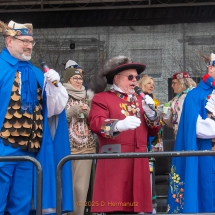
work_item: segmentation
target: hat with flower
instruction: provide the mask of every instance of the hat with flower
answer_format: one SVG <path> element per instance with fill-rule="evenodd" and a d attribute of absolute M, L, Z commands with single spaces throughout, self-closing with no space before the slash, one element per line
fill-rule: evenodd
<path fill-rule="evenodd" d="M 179 72 L 175 73 L 172 77 L 172 80 L 177 79 L 190 78 L 190 74 L 189 76 L 188 72 Z"/>

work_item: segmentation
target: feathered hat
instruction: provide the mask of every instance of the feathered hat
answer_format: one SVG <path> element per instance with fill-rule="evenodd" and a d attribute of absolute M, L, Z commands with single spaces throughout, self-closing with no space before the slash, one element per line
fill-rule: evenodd
<path fill-rule="evenodd" d="M 215 54 L 213 53 L 211 53 L 210 57 L 206 65 L 207 65 L 207 67 L 211 65 L 211 66 L 215 66 Z"/>
<path fill-rule="evenodd" d="M 203 59 L 206 64 L 207 67 L 211 66 L 215 66 L 215 54 L 213 53 L 210 54 L 210 56 L 202 54 L 198 49 L 197 52 L 202 59 Z"/>
<path fill-rule="evenodd" d="M 104 91 L 108 83 L 109 84 L 113 84 L 113 80 L 115 75 L 125 70 L 132 69 L 136 69 L 138 74 L 142 73 L 145 69 L 146 67 L 147 66 L 141 63 L 134 63 L 131 58 L 129 58 L 125 56 L 116 56 L 106 61 L 103 66 L 99 71 L 97 75 L 91 80 L 89 85 L 89 89 L 95 93 L 98 93 Z"/>
<path fill-rule="evenodd" d="M 11 20 L 8 24 L 8 25 L 2 21 L 0 21 L 0 32 L 4 33 L 3 34 L 3 36 L 33 36 L 33 28 L 32 24 L 28 23 L 22 24 L 17 23 Z"/>

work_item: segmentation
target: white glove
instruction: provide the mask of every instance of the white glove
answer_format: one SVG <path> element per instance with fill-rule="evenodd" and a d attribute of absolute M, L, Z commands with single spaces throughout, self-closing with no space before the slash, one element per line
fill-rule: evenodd
<path fill-rule="evenodd" d="M 141 123 L 140 119 L 134 116 L 128 116 L 123 120 L 121 120 L 116 123 L 116 127 L 115 128 L 120 132 L 128 130 L 131 130 L 129 129 L 133 130 L 138 127 L 139 127 Z"/>
<path fill-rule="evenodd" d="M 149 105 L 155 106 L 155 104 L 152 98 L 148 95 L 146 95 L 142 101 L 142 107 L 145 112 L 145 114 L 149 117 L 154 117 L 156 113 L 156 112 L 149 107 Z"/>
<path fill-rule="evenodd" d="M 215 99 L 213 93 L 210 98 L 206 104 L 205 108 L 213 114 L 211 115 L 214 115 L 215 117 Z"/>
<path fill-rule="evenodd" d="M 164 115 L 163 108 L 163 104 L 162 104 L 158 106 L 157 109 L 157 115 L 160 116 Z"/>
<path fill-rule="evenodd" d="M 55 70 L 51 69 L 49 70 L 47 70 L 49 71 L 45 73 L 44 76 L 46 80 L 47 81 L 53 83 L 54 82 L 58 83 L 60 80 L 60 76 L 59 75 Z"/>

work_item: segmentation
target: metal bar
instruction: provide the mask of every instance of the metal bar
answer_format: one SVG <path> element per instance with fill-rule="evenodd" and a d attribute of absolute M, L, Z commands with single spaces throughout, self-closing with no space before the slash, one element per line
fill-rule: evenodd
<path fill-rule="evenodd" d="M 215 151 L 207 150 L 202 150 L 200 151 L 180 151 L 160 152 L 151 152 L 131 153 L 122 153 L 102 154 L 88 154 L 70 155 L 65 157 L 61 159 L 57 166 L 57 176 L 56 185 L 56 215 L 61 215 L 62 211 L 62 189 L 61 191 L 62 183 L 62 170 L 63 166 L 67 161 L 72 160 L 76 160 L 97 159 L 112 159 L 139 158 L 160 157 L 176 157 L 197 156 L 213 156 L 215 155 Z M 213 213 L 201 213 L 201 215 L 210 215 Z M 185 215 L 187 214 L 182 214 Z M 188 214 L 191 215 L 193 214 Z"/>
<path fill-rule="evenodd" d="M 167 195 L 158 195 L 160 196 L 155 196 L 158 198 L 167 198 Z"/>
<path fill-rule="evenodd" d="M 37 200 L 36 207 L 36 215 L 42 215 L 42 168 L 40 162 L 36 159 L 30 156 L 9 156 L 3 157 L 5 156 L 0 156 L 0 162 L 4 162 L 19 161 L 29 161 L 33 163 L 36 166 L 37 170 L 37 187 L 36 202 Z"/>
<path fill-rule="evenodd" d="M 213 213 L 198 213 L 198 215 L 211 215 L 215 213 Z M 197 215 L 197 213 L 192 213 L 186 214 L 188 213 L 183 213 L 183 215 Z M 159 213 L 156 213 L 156 215 L 165 215 L 162 213 L 163 214 Z"/>
<path fill-rule="evenodd" d="M 185 43 L 186 39 L 185 40 L 186 36 L 186 33 L 185 24 L 182 24 L 183 31 L 183 35 L 181 36 L 183 36 L 182 40 L 183 42 L 182 46 L 183 60 L 183 71 L 186 71 L 186 41 Z"/>
<path fill-rule="evenodd" d="M 152 5 L 154 4 L 148 5 L 135 5 L 117 6 L 99 6 L 93 7 L 95 6 L 85 7 L 69 7 L 61 8 L 57 7 L 53 8 L 33 9 L 12 9 L 4 10 L 0 9 L 0 12 L 3 13 L 9 13 L 13 12 L 17 13 L 30 12 L 38 12 L 65 11 L 81 11 L 100 10 L 104 10 L 123 9 L 128 9 L 141 8 L 139 9 L 148 8 L 161 8 L 178 7 L 182 7 L 205 6 L 215 6 L 215 3 L 196 3 L 191 4 L 177 4 L 179 5 L 173 4 L 169 4 Z"/>
<path fill-rule="evenodd" d="M 214 2 L 215 1 L 205 2 L 204 0 L 196 2 L 176 3 L 171 3 L 175 1 L 173 1 L 168 3 L 164 3 L 160 2 L 157 0 L 157 2 L 149 0 L 105 0 L 69 0 L 57 1 L 43 0 L 39 1 L 35 0 L 28 1 L 30 0 L 24 1 L 12 1 L 6 0 L 8 1 L 2 1 L 0 0 L 1 5 L 4 6 L 12 5 L 16 6 L 29 5 L 41 5 L 39 4 L 48 5 L 77 5 L 77 7 L 85 7 L 82 5 L 90 5 L 94 4 L 99 3 L 104 5 L 104 7 L 109 4 L 112 5 L 119 3 L 123 3 L 129 5 L 138 4 L 139 6 L 140 2 L 141 2 L 147 5 L 155 5 L 160 4 L 165 6 L 166 5 L 174 5 L 178 4 L 183 5 L 189 5 L 206 4 L 210 4 Z M 166 0 L 159 0 L 162 1 L 168 1 Z"/>
<path fill-rule="evenodd" d="M 212 215 L 213 214 L 214 215 L 214 213 L 198 213 L 198 215 Z M 185 213 L 187 214 L 183 213 L 183 215 L 197 215 L 197 213 L 190 213 L 189 214 Z M 156 213 L 156 215 L 163 215 L 167 213 L 165 213 Z M 116 214 L 112 213 L 112 215 L 126 215 L 122 213 L 123 214 Z M 132 215 L 137 215 L 135 214 L 129 214 Z"/>
<path fill-rule="evenodd" d="M 112 3 L 116 1 L 112 0 L 69 0 L 57 1 L 43 0 L 37 1 L 39 0 L 23 1 L 12 1 L 12 2 L 8 0 L 9 1 L 3 1 L 3 2 L 0 0 L 0 4 L 3 6 L 14 5 L 12 6 L 29 5 L 35 6 L 36 5 L 40 5 L 42 1 L 43 6 L 44 5 L 65 5 L 72 4 L 76 5 L 85 4 L 106 3 Z M 140 2 L 140 1 L 147 4 L 147 2 L 150 0 L 117 0 L 117 4 L 119 2 Z"/>
<path fill-rule="evenodd" d="M 213 214 L 214 215 L 214 213 L 198 213 L 198 215 L 212 215 Z M 191 213 L 187 214 L 183 213 L 183 215 L 197 215 L 197 213 Z M 121 214 L 117 213 L 117 214 L 112 213 L 112 215 L 126 215 L 123 213 L 119 213 Z M 163 215 L 167 213 L 165 213 L 156 213 L 156 215 Z M 136 214 L 129 214 L 132 215 L 138 215 Z"/>
<path fill-rule="evenodd" d="M 215 151 L 209 150 L 202 150 L 198 151 L 179 151 L 159 152 L 148 152 L 132 153 L 134 152 L 128 153 L 113 153 L 107 154 L 109 153 L 99 154 L 88 154 L 74 155 L 70 155 L 63 158 L 60 162 L 66 162 L 69 160 L 77 160 L 96 159 L 111 159 L 134 158 L 138 158 L 157 157 L 180 157 L 185 156 L 183 157 L 190 156 L 213 156 L 215 155 Z"/>

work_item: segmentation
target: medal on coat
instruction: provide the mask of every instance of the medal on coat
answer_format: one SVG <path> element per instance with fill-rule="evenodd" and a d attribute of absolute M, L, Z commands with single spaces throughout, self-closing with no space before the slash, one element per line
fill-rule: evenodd
<path fill-rule="evenodd" d="M 121 109 L 121 113 L 125 115 L 125 116 L 129 116 L 129 114 L 127 110 L 127 104 L 121 103 L 119 105 L 122 110 Z"/>
<path fill-rule="evenodd" d="M 126 116 L 128 116 L 132 115 L 137 117 L 140 118 L 140 110 L 138 102 L 136 96 L 134 96 L 130 98 L 129 97 L 118 92 L 115 92 L 116 95 L 120 98 L 127 102 L 132 103 L 130 104 L 124 103 L 120 103 L 119 105 L 121 109 L 121 113 Z"/>

